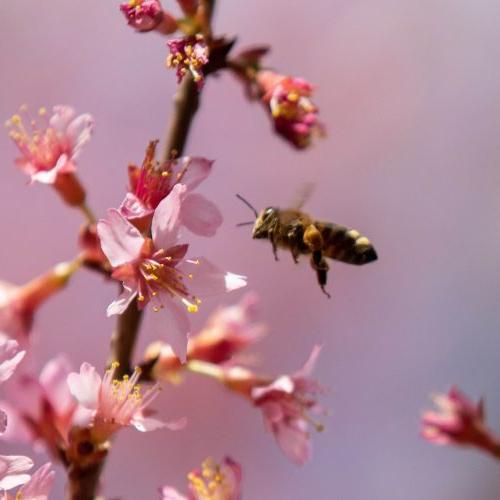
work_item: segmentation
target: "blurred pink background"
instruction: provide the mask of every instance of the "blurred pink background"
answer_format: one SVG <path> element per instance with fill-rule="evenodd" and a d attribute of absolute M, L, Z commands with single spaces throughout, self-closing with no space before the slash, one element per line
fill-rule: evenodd
<path fill-rule="evenodd" d="M 180 388 L 166 387 L 157 406 L 165 417 L 188 416 L 190 425 L 184 432 L 120 433 L 105 470 L 105 494 L 110 498 L 137 499 L 157 498 L 157 487 L 168 482 L 184 490 L 185 474 L 207 456 L 233 455 L 244 467 L 244 498 L 270 500 L 471 500 L 497 500 L 500 482 L 497 463 L 475 452 L 432 447 L 418 436 L 419 412 L 430 406 L 428 395 L 457 383 L 475 397 L 486 396 L 490 423 L 500 431 L 500 394 L 498 390 L 500 332 L 500 130 L 499 3 L 491 0 L 408 0 L 291 2 L 286 0 L 242 2 L 218 0 L 216 32 L 239 36 L 240 45 L 264 42 L 274 47 L 268 62 L 285 73 L 302 76 L 318 85 L 316 100 L 330 135 L 309 151 L 297 153 L 272 134 L 264 110 L 245 101 L 240 87 L 229 74 L 208 82 L 187 152 L 217 159 L 214 173 L 199 191 L 216 200 L 227 216 L 218 237 L 195 241 L 205 254 L 233 271 L 248 275 L 250 288 L 262 296 L 261 319 L 270 326 L 270 335 L 256 349 L 264 370 L 277 374 L 294 370 L 304 361 L 314 343 L 325 344 L 316 375 L 330 390 L 324 402 L 332 411 L 325 433 L 313 436 L 314 460 L 300 470 L 287 462 L 263 427 L 259 412 L 212 382 L 191 376 Z M 122 201 L 127 163 L 140 161 L 148 139 L 163 137 L 176 84 L 174 74 L 164 69 L 165 43 L 159 35 L 137 35 L 127 27 L 113 0 L 0 2 L 0 117 L 7 119 L 24 101 L 33 107 L 67 103 L 96 117 L 95 137 L 80 158 L 80 174 L 90 193 L 90 203 L 98 214 Z M 286 205 L 304 182 L 316 182 L 317 189 L 307 208 L 312 214 L 357 228 L 374 241 L 381 260 L 363 269 L 334 264 L 329 287 L 333 296 L 330 302 L 322 295 L 306 262 L 296 268 L 287 254 L 275 264 L 269 245 L 251 240 L 248 228 L 235 228 L 236 223 L 248 219 L 249 211 L 233 196 L 239 191 L 257 206 Z M 65 208 L 55 194 L 39 185 L 31 187 L 13 165 L 15 150 L 6 133 L 0 135 L 2 169 L 0 278 L 21 283 L 57 262 L 73 257 L 80 214 Z M 105 309 L 117 289 L 90 272 L 81 272 L 66 292 L 46 305 L 37 318 L 36 333 L 40 366 L 56 353 L 66 352 L 77 367 L 84 360 L 103 367 L 114 320 L 105 318 Z M 55 499 L 63 499 L 64 473 L 59 467 Z M 2 454 L 29 451 L 19 446 L 2 444 Z M 140 346 L 153 340 L 145 322 Z M 236 301 L 241 294 L 224 297 L 225 304 Z M 196 318 L 200 326 L 210 307 Z"/>

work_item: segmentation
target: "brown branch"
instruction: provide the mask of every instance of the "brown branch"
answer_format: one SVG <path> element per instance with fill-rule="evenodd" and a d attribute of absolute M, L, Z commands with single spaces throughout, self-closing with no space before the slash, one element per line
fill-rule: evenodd
<path fill-rule="evenodd" d="M 170 126 L 164 156 L 169 159 L 173 153 L 180 155 L 184 149 L 192 121 L 199 105 L 199 92 L 196 85 L 191 76 L 187 75 L 179 87 L 174 100 L 174 112 Z M 137 307 L 137 301 L 133 301 L 124 313 L 118 317 L 117 325 L 112 335 L 109 359 L 109 363 L 116 361 L 120 363 L 115 376 L 120 377 L 130 372 L 133 353 L 137 338 L 142 317 L 142 312 Z M 95 500 L 99 479 L 104 463 L 104 457 L 100 462 L 81 467 L 74 463 L 69 466 L 69 477 L 68 500 Z"/>

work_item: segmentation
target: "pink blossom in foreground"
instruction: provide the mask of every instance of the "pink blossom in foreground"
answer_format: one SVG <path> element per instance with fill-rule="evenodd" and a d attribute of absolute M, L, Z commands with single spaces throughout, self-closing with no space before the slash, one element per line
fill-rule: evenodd
<path fill-rule="evenodd" d="M 252 388 L 251 393 L 254 404 L 262 410 L 266 427 L 274 436 L 280 448 L 289 459 L 298 465 L 302 465 L 310 459 L 310 446 L 309 425 L 312 424 L 319 432 L 323 429 L 322 425 L 314 422 L 308 413 L 311 412 L 315 413 L 322 411 L 317 402 L 317 397 L 322 391 L 318 383 L 309 378 L 318 356 L 321 348 L 316 346 L 302 369 L 290 376 L 284 375 L 277 378 L 268 385 Z"/>
<path fill-rule="evenodd" d="M 282 136 L 297 148 L 302 149 L 309 147 L 313 137 L 324 135 L 324 126 L 317 120 L 318 109 L 310 100 L 313 90 L 312 85 L 302 79 L 280 75 L 268 70 L 262 70 L 257 73 L 256 80 L 261 90 L 263 102 L 268 106 L 271 114 L 276 132 Z"/>
<path fill-rule="evenodd" d="M 186 194 L 183 200 L 183 209 L 181 213 L 181 223 L 194 233 L 203 236 L 213 236 L 223 221 L 222 215 L 216 205 L 199 194 L 193 194 L 192 191 L 210 174 L 213 162 L 202 157 L 184 157 L 161 163 L 155 160 L 155 152 L 158 141 L 151 141 L 148 146 L 143 163 L 141 168 L 133 165 L 129 166 L 129 177 L 130 181 L 129 192 L 119 209 L 120 213 L 139 229 L 144 232 L 149 230 L 154 211 L 162 200 L 170 193 L 174 186 L 181 183 L 186 186 Z"/>
<path fill-rule="evenodd" d="M 433 400 L 439 411 L 427 411 L 422 416 L 422 436 L 430 442 L 440 445 L 450 444 L 475 447 L 492 454 L 500 459 L 500 441 L 486 426 L 483 399 L 475 404 L 464 394 L 454 387 L 448 393 L 434 396 Z"/>
<path fill-rule="evenodd" d="M 77 417 L 81 415 L 81 411 L 71 394 L 67 385 L 67 378 L 72 369 L 65 357 L 59 356 L 49 361 L 42 370 L 39 378 L 27 373 L 17 375 L 6 386 L 6 400 L 1 402 L 0 406 L 4 407 L 9 417 L 9 425 L 2 438 L 9 441 L 26 442 L 33 444 L 37 449 L 42 449 L 51 453 L 54 457 L 58 458 L 61 450 L 67 445 L 69 432 Z"/>
<path fill-rule="evenodd" d="M 31 476 L 25 472 L 29 471 L 33 467 L 33 463 L 30 458 L 23 456 L 4 456 L 0 455 L 0 491 L 6 491 L 16 487 L 29 481 Z"/>
<path fill-rule="evenodd" d="M 171 34 L 177 30 L 177 23 L 174 17 L 167 12 L 163 11 L 161 4 L 159 0 L 130 0 L 120 4 L 120 9 L 126 18 L 131 27 L 140 32 L 145 32 L 155 30 L 159 31 L 164 34 Z"/>
<path fill-rule="evenodd" d="M 262 338 L 265 333 L 264 325 L 256 321 L 256 309 L 258 298 L 256 294 L 250 293 L 245 295 L 239 303 L 230 306 L 218 308 L 208 319 L 202 330 L 188 340 L 187 361 L 198 360 L 216 364 L 231 362 L 235 356 Z M 145 356 L 146 362 L 155 360 L 154 369 L 154 376 L 161 379 L 176 380 L 175 375 L 182 366 L 179 360 L 169 345 L 162 342 L 155 342 L 147 348 Z"/>
<path fill-rule="evenodd" d="M 177 77 L 179 83 L 183 78 L 189 71 L 200 90 L 203 85 L 204 81 L 203 67 L 209 62 L 209 50 L 204 38 L 202 35 L 198 34 L 197 35 L 174 39 L 167 42 L 170 52 L 166 62 L 167 67 L 176 69 Z"/>
<path fill-rule="evenodd" d="M 212 460 L 208 459 L 203 462 L 201 469 L 197 469 L 188 474 L 189 487 L 189 492 L 187 496 L 182 495 L 176 490 L 168 486 L 163 487 L 160 491 L 162 500 L 239 500 L 241 497 L 241 483 L 242 475 L 241 466 L 229 457 L 225 457 L 221 465 L 217 464 Z"/>
<path fill-rule="evenodd" d="M 186 255 L 189 245 L 179 243 L 179 230 L 182 202 L 187 188 L 182 185 L 175 185 L 168 196 L 159 204 L 154 213 L 152 221 L 152 239 L 146 238 L 116 210 L 108 210 L 108 219 L 99 221 L 97 228 L 103 250 L 114 269 L 112 277 L 123 282 L 124 293 L 108 307 L 107 315 L 122 314 L 133 300 L 137 299 L 140 310 L 150 303 L 157 314 L 155 327 L 161 333 L 170 332 L 169 341 L 181 360 L 185 357 L 188 336 L 191 330 L 190 323 L 186 312 L 196 312 L 201 302 L 201 297 L 231 291 L 246 285 L 246 278 L 234 274 L 222 272 L 204 258 L 188 259 Z"/>
<path fill-rule="evenodd" d="M 163 428 L 177 430 L 185 426 L 185 419 L 170 423 L 166 423 L 151 417 L 146 416 L 145 410 L 157 396 L 160 390 L 159 384 L 155 384 L 143 393 L 138 383 L 141 372 L 137 367 L 132 376 L 125 375 L 121 380 L 115 379 L 114 374 L 119 364 L 115 363 L 106 372 L 102 379 L 93 366 L 87 363 L 82 363 L 79 374 L 74 372 L 68 375 L 67 382 L 71 393 L 83 407 L 92 410 L 91 425 L 93 438 L 103 442 L 121 428 L 132 426 L 141 432 L 145 432 Z"/>
<path fill-rule="evenodd" d="M 19 351 L 19 346 L 17 342 L 13 340 L 0 339 L 0 383 L 3 383 L 11 377 L 19 363 L 21 362 L 25 355 L 25 351 Z M 7 427 L 8 417 L 6 413 L 0 408 L 0 434 L 4 433 Z"/>
<path fill-rule="evenodd" d="M 61 193 L 67 202 L 73 205 L 82 205 L 86 195 L 73 174 L 76 170 L 76 161 L 82 149 L 90 139 L 94 125 L 94 119 L 88 114 L 83 114 L 75 117 L 75 111 L 70 106 L 54 106 L 52 116 L 47 119 L 47 111 L 42 107 L 38 113 L 42 123 L 38 124 L 34 118 L 28 116 L 28 125 L 24 123 L 20 114 L 14 115 L 7 123 L 11 130 L 9 135 L 13 140 L 21 153 L 21 157 L 16 160 L 18 167 L 30 176 L 31 180 L 47 184 L 53 184 Z M 23 107 L 21 111 L 27 111 Z"/>
<path fill-rule="evenodd" d="M 40 467 L 33 475 L 30 480 L 19 489 L 14 497 L 8 494 L 3 497 L 2 500 L 48 500 L 51 491 L 54 483 L 55 473 L 52 469 L 52 463 L 47 463 Z"/>
<path fill-rule="evenodd" d="M 27 343 L 32 326 L 35 312 L 40 305 L 66 285 L 69 279 L 79 266 L 79 262 L 61 263 L 46 273 L 21 286 L 14 285 L 6 282 L 0 282 L 0 338 L 7 337 L 17 340 L 23 348 Z"/>

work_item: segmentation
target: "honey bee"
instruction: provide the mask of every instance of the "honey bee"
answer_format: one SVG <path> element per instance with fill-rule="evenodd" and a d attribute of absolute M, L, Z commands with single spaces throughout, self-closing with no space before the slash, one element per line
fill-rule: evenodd
<path fill-rule="evenodd" d="M 240 226 L 253 224 L 252 239 L 268 239 L 271 243 L 275 260 L 279 260 L 277 252 L 278 248 L 289 249 L 296 264 L 300 255 L 310 255 L 310 263 L 316 273 L 318 282 L 322 292 L 330 299 L 330 295 L 325 289 L 329 267 L 325 257 L 350 264 L 361 265 L 377 260 L 377 254 L 369 239 L 355 230 L 333 223 L 318 221 L 300 210 L 303 200 L 294 208 L 282 210 L 276 207 L 267 207 L 259 213 L 249 202 L 239 195 L 235 195 L 242 201 L 255 213 L 255 221 L 237 224 Z"/>

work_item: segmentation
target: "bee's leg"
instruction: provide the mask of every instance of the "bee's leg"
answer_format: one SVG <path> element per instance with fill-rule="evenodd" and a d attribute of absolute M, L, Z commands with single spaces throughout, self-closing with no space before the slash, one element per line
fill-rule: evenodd
<path fill-rule="evenodd" d="M 303 234 L 302 227 L 298 224 L 293 226 L 292 226 L 287 235 L 290 249 L 294 263 L 298 265 L 298 258 L 300 254 L 300 250 L 298 249 L 302 246 L 303 240 Z"/>
<path fill-rule="evenodd" d="M 277 253 L 277 245 L 275 240 L 273 231 L 269 231 L 269 238 L 271 242 L 272 246 L 273 256 L 274 254 L 275 261 L 279 261 L 279 259 Z"/>
<path fill-rule="evenodd" d="M 318 282 L 323 293 L 329 298 L 332 296 L 325 290 L 325 288 L 327 281 L 327 276 L 329 268 L 328 264 L 324 258 L 323 258 L 321 250 L 313 252 L 311 259 L 311 265 L 316 271 Z"/>

